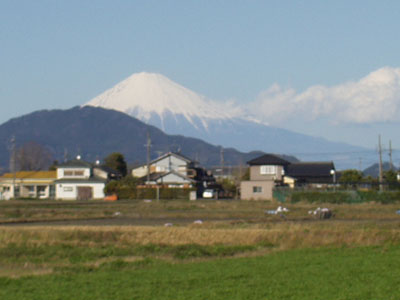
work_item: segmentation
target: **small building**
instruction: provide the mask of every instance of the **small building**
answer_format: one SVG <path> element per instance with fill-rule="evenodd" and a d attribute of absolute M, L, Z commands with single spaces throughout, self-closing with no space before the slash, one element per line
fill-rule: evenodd
<path fill-rule="evenodd" d="M 336 172 L 333 162 L 290 162 L 277 155 L 271 154 L 266 154 L 248 162 L 250 169 L 250 180 L 241 182 L 241 199 L 248 200 L 272 200 L 273 196 L 273 191 L 276 186 L 288 186 L 292 188 L 299 186 L 314 187 L 321 187 L 334 184 L 336 179 Z"/>
<path fill-rule="evenodd" d="M 54 185 L 54 181 L 57 179 L 57 175 L 56 171 L 20 171 L 13 173 L 7 173 L 3 174 L 0 178 L 0 200 L 7 200 L 15 198 L 38 198 L 42 199 L 47 198 L 53 198 L 55 195 Z"/>
<path fill-rule="evenodd" d="M 274 187 L 283 183 L 283 179 L 285 172 L 285 170 L 290 163 L 286 160 L 274 154 L 266 154 L 248 162 L 250 169 L 250 180 L 241 182 L 241 199 L 250 200 L 272 200 Z"/>
<path fill-rule="evenodd" d="M 79 200 L 102 199 L 105 197 L 104 188 L 108 178 L 101 177 L 94 174 L 92 165 L 79 159 L 77 159 L 57 166 L 57 180 L 55 181 L 56 199 L 71 200 Z"/>

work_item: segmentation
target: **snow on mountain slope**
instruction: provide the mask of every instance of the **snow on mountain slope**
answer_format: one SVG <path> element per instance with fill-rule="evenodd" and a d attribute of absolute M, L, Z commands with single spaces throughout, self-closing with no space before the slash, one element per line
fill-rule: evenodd
<path fill-rule="evenodd" d="M 91 100 L 86 105 L 108 108 L 124 112 L 146 122 L 153 123 L 164 130 L 168 130 L 165 125 L 165 118 L 175 118 L 176 122 L 184 120 L 196 128 L 208 130 L 208 121 L 218 119 L 231 119 L 235 117 L 240 113 L 240 109 L 227 105 L 222 104 L 217 102 L 213 102 L 174 82 L 160 74 L 143 72 L 134 74 L 98 96 Z"/>
<path fill-rule="evenodd" d="M 310 160 L 337 160 L 335 156 L 319 155 L 314 154 L 329 153 L 352 152 L 364 150 L 363 148 L 341 143 L 331 142 L 323 138 L 314 137 L 282 129 L 264 125 L 243 109 L 232 104 L 213 101 L 199 95 L 159 74 L 143 73 L 134 74 L 88 102 L 84 105 L 101 107 L 121 111 L 159 128 L 169 134 L 176 134 L 198 138 L 213 144 L 236 148 L 241 151 L 261 150 L 267 152 L 294 155 L 301 159 Z M 350 156 L 343 157 L 343 154 L 340 159 L 345 166 L 360 160 Z M 310 153 L 314 155 L 302 155 Z"/>

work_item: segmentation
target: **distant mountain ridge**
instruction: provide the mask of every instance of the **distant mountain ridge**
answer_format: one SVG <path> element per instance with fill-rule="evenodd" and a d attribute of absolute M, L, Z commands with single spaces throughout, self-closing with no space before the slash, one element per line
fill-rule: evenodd
<path fill-rule="evenodd" d="M 315 137 L 302 134 L 283 129 L 265 125 L 241 108 L 230 103 L 222 103 L 210 100 L 172 81 L 163 75 L 143 72 L 143 73 L 134 74 L 83 105 L 119 110 L 164 130 L 167 134 L 177 134 L 199 138 L 210 143 L 234 148 L 246 152 L 256 150 L 266 152 L 287 154 L 297 156 L 303 160 L 308 160 L 311 153 L 344 153 L 365 151 L 365 148 L 350 145 L 338 142 L 332 142 L 320 137 Z M 316 156 L 310 160 L 327 160 L 326 156 Z M 333 155 L 327 158 L 333 160 Z M 354 157 L 348 160 L 353 161 Z"/>
<path fill-rule="evenodd" d="M 364 176 L 370 176 L 374 178 L 378 178 L 379 176 L 379 163 L 375 163 L 367 168 L 362 172 Z M 395 171 L 399 170 L 388 162 L 383 162 L 382 165 L 382 171 L 388 171 L 392 169 Z"/>
<path fill-rule="evenodd" d="M 41 110 L 10 120 L 0 126 L 0 166 L 7 170 L 9 161 L 9 143 L 11 136 L 15 136 L 18 146 L 30 141 L 34 141 L 46 147 L 53 155 L 56 160 L 63 161 L 66 150 L 70 159 L 79 154 L 84 160 L 93 161 L 103 158 L 113 152 L 121 152 L 125 156 L 127 161 L 133 163 L 144 163 L 146 159 L 146 149 L 147 133 L 149 133 L 152 142 L 151 153 L 151 159 L 156 158 L 159 154 L 171 151 L 179 151 L 186 156 L 207 166 L 220 164 L 221 148 L 198 139 L 186 137 L 179 135 L 168 135 L 155 127 L 144 123 L 132 117 L 117 111 L 95 107 L 87 106 L 83 107 L 76 107 L 66 110 Z M 260 152 L 243 153 L 231 148 L 224 148 L 224 159 L 226 164 L 243 165 L 249 160 L 261 154 Z"/>

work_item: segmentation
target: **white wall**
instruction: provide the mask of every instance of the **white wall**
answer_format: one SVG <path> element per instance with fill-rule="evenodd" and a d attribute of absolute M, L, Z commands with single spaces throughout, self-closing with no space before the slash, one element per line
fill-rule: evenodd
<path fill-rule="evenodd" d="M 104 190 L 105 184 L 103 183 L 61 183 L 56 184 L 56 198 L 58 199 L 73 200 L 77 200 L 77 193 L 78 187 L 91 187 L 93 191 L 93 199 L 101 199 L 105 197 Z"/>
<path fill-rule="evenodd" d="M 162 171 L 166 172 L 171 171 L 175 171 L 180 173 L 186 176 L 187 167 L 187 163 L 186 161 L 172 155 L 170 155 L 161 160 L 156 162 L 154 165 L 160 169 Z"/>
<path fill-rule="evenodd" d="M 172 174 L 167 174 L 167 175 L 163 177 L 158 180 L 157 179 L 157 183 L 167 183 L 165 184 L 172 183 L 188 184 L 192 184 L 191 183 L 190 181 L 186 179 L 176 175 L 177 174 L 170 173 Z"/>
<path fill-rule="evenodd" d="M 136 168 L 132 170 L 132 176 L 137 177 L 142 177 L 146 175 L 147 175 L 147 166 L 142 166 L 137 168 Z"/>

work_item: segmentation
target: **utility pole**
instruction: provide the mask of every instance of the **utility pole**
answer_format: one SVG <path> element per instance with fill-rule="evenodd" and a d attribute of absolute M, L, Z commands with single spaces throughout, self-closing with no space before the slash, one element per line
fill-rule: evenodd
<path fill-rule="evenodd" d="M 381 139 L 381 135 L 379 134 L 378 138 L 379 142 L 378 146 L 379 154 L 379 190 L 382 191 L 383 189 L 383 173 L 382 158 L 382 154 Z"/>
<path fill-rule="evenodd" d="M 15 198 L 16 179 L 16 159 L 15 142 L 16 144 L 15 136 L 12 136 L 11 139 L 10 144 L 11 142 L 10 149 L 10 170 L 13 174 L 13 179 L 12 183 L 13 189 L 13 198 Z"/>
<path fill-rule="evenodd" d="M 150 155 L 151 141 L 149 132 L 147 130 L 147 141 L 146 145 L 147 149 L 147 183 L 151 182 L 150 181 Z"/>
<path fill-rule="evenodd" d="M 223 179 L 224 173 L 224 150 L 222 146 L 220 151 L 221 159 L 221 176 Z"/>
<path fill-rule="evenodd" d="M 390 164 L 390 168 L 391 172 L 393 170 L 393 166 L 392 153 L 392 149 L 391 140 L 389 140 L 389 154 Z"/>

